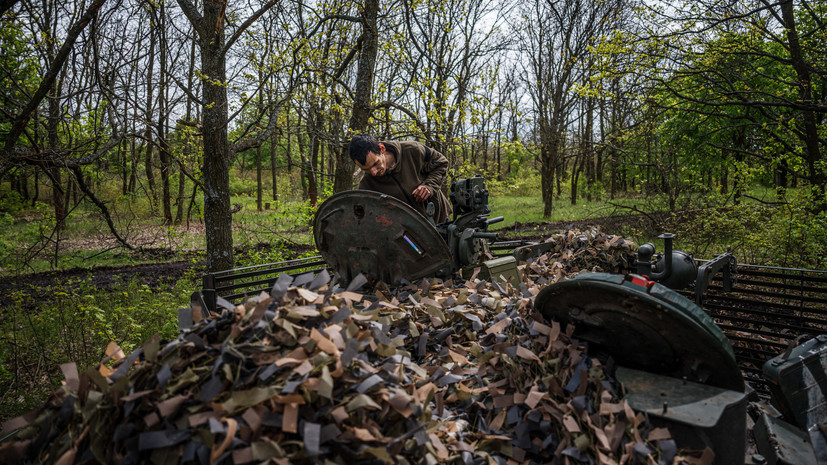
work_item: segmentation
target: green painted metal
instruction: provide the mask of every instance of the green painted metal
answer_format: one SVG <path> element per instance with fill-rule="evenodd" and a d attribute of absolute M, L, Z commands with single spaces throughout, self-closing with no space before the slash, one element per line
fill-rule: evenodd
<path fill-rule="evenodd" d="M 576 337 L 589 342 L 589 352 L 601 359 L 611 357 L 620 365 L 650 372 L 689 380 L 736 391 L 744 391 L 743 377 L 736 363 L 732 347 L 723 333 L 703 310 L 688 299 L 665 287 L 637 275 L 620 275 L 604 273 L 581 273 L 573 279 L 559 282 L 545 287 L 535 298 L 535 308 L 548 319 L 574 324 Z"/>
<path fill-rule="evenodd" d="M 494 281 L 503 282 L 503 278 L 514 286 L 519 286 L 521 281 L 517 264 L 517 260 L 513 255 L 485 261 L 481 264 L 479 278 Z"/>
<path fill-rule="evenodd" d="M 766 362 L 761 368 L 771 390 L 773 404 L 780 410 L 787 421 L 807 430 L 821 422 L 827 421 L 827 334 L 823 334 L 795 346 L 799 339 L 794 340 L 784 353 Z"/>
<path fill-rule="evenodd" d="M 700 450 L 709 447 L 715 452 L 715 464 L 740 465 L 745 462 L 744 446 L 746 442 L 747 430 L 746 421 L 747 403 L 747 395 L 743 393 L 632 369 L 618 367 L 615 374 L 618 381 L 622 383 L 626 393 L 625 399 L 634 410 L 646 412 L 653 427 L 667 427 L 674 438 L 685 447 Z"/>
<path fill-rule="evenodd" d="M 357 190 L 341 192 L 330 197 L 319 207 L 315 216 L 313 230 L 316 246 L 325 261 L 348 282 L 361 273 L 370 280 L 396 284 L 405 279 L 412 281 L 427 276 L 434 276 L 451 264 L 451 255 L 445 242 L 433 225 L 423 216 L 406 204 L 390 196 L 370 191 Z"/>

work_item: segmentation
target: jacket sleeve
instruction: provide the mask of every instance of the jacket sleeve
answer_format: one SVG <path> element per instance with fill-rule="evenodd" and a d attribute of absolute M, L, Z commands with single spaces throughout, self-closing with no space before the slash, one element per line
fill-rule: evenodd
<path fill-rule="evenodd" d="M 440 189 L 445 182 L 448 170 L 449 161 L 441 152 L 425 147 L 425 155 L 422 173 L 424 177 L 423 184 L 431 188 L 433 194 Z"/>

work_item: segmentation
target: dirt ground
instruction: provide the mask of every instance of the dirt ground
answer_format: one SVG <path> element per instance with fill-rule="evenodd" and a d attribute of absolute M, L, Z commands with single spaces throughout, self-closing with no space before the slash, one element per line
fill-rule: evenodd
<path fill-rule="evenodd" d="M 40 298 L 49 293 L 45 291 L 59 283 L 65 283 L 77 280 L 90 280 L 97 289 L 114 289 L 120 283 L 134 279 L 154 290 L 158 290 L 179 280 L 194 266 L 199 274 L 205 265 L 203 261 L 183 260 L 178 259 L 165 262 L 120 266 L 101 266 L 90 269 L 78 268 L 51 272 L 35 273 L 0 279 L 0 308 L 11 303 L 11 295 L 16 291 L 22 291 L 34 294 L 36 288 Z M 605 217 L 578 221 L 539 223 L 517 223 L 511 226 L 496 230 L 503 239 L 523 239 L 531 241 L 541 241 L 554 233 L 573 228 L 582 229 L 592 226 L 597 226 L 606 234 L 617 234 L 625 227 L 631 226 L 642 229 L 644 220 L 640 216 L 624 216 L 622 217 Z M 153 257 L 176 256 L 172 250 L 153 249 Z M 248 250 L 236 250 L 236 256 L 269 246 L 268 244 L 259 244 Z M 292 251 L 297 255 L 308 252 L 309 247 L 296 247 Z"/>

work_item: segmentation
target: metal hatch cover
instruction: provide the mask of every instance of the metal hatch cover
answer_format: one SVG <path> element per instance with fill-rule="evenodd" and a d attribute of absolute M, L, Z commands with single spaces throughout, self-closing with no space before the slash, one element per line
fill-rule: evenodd
<path fill-rule="evenodd" d="M 398 284 L 403 278 L 411 281 L 428 276 L 433 276 L 442 269 L 450 266 L 451 258 L 447 245 L 435 228 L 425 217 L 403 202 L 385 194 L 363 190 L 352 190 L 336 194 L 327 199 L 318 209 L 315 216 L 313 230 L 316 247 L 328 264 L 348 282 L 361 273 L 373 282 L 382 281 L 388 284 Z"/>
<path fill-rule="evenodd" d="M 574 336 L 589 343 L 589 351 L 599 358 L 611 356 L 619 365 L 663 375 L 681 378 L 739 392 L 744 390 L 743 377 L 737 365 L 731 345 L 721 330 L 702 309 L 689 300 L 662 285 L 649 281 L 638 275 L 622 275 L 603 273 L 582 273 L 570 280 L 558 282 L 542 289 L 535 299 L 535 307 L 546 319 L 575 324 Z"/>

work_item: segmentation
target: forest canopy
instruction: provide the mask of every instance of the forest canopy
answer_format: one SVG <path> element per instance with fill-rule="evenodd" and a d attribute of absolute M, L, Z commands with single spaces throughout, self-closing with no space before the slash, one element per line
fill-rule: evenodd
<path fill-rule="evenodd" d="M 789 209 L 790 234 L 824 239 L 827 173 L 824 150 L 827 137 L 827 1 L 639 1 L 537 0 L 529 3 L 492 0 L 315 1 L 75 0 L 62 1 L 2 0 L 0 4 L 0 225 L 8 224 L 21 205 L 40 205 L 38 220 L 46 230 L 61 231 L 81 201 L 94 206 L 122 248 L 138 247 L 128 228 L 135 218 L 130 199 L 148 198 L 159 225 L 177 225 L 195 214 L 205 222 L 208 269 L 219 270 L 233 267 L 231 187 L 240 170 L 255 169 L 259 210 L 265 197 L 300 196 L 312 207 L 330 193 L 353 188 L 356 171 L 345 150 L 354 133 L 369 132 L 381 139 L 416 139 L 448 155 L 453 178 L 481 172 L 493 181 L 511 183 L 537 176 L 546 216 L 550 216 L 565 189 L 572 203 L 583 197 L 639 196 L 638 211 L 673 211 L 691 208 L 739 207 L 751 185 L 759 184 L 775 191 L 771 204 Z"/>

